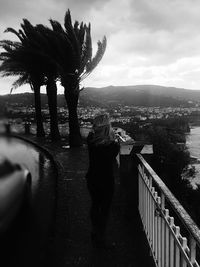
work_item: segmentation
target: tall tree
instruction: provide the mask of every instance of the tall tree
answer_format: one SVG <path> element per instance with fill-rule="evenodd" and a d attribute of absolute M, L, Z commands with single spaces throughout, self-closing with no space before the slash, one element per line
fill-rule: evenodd
<path fill-rule="evenodd" d="M 50 129 L 51 139 L 54 141 L 60 140 L 60 135 L 58 126 L 57 105 L 57 87 L 56 83 L 58 76 L 57 66 L 51 55 L 52 54 L 48 52 L 51 47 L 49 45 L 49 39 L 45 38 L 43 34 L 40 30 L 40 25 L 34 26 L 25 18 L 21 26 L 30 46 L 36 52 L 39 63 L 39 68 L 41 73 L 43 73 L 45 81 L 46 89 L 48 100 L 49 111 L 50 117 Z"/>
<path fill-rule="evenodd" d="M 29 81 L 33 89 L 35 97 L 36 117 L 37 125 L 40 130 L 39 124 L 41 127 L 41 117 L 39 113 L 41 113 L 41 104 L 39 100 L 40 94 L 40 86 L 45 84 L 47 92 L 49 108 L 50 118 L 50 131 L 52 140 L 59 140 L 60 136 L 58 127 L 57 110 L 57 88 L 56 84 L 57 74 L 57 67 L 48 55 L 45 50 L 47 47 L 47 41 L 41 34 L 28 20 L 24 19 L 21 25 L 22 31 L 21 29 L 17 32 L 11 28 L 7 30 L 16 34 L 20 40 L 21 55 L 19 52 L 19 47 L 15 47 L 14 54 L 18 53 L 18 61 L 22 61 L 26 60 L 26 64 L 23 65 L 23 69 L 25 73 L 29 75 Z M 11 70 L 7 70 L 7 75 L 11 75 L 13 74 Z M 5 70 L 5 65 L 6 64 L 2 65 L 2 69 Z M 16 82 L 15 85 L 21 85 L 20 83 Z M 5 44 L 6 41 L 2 42 Z M 37 82 L 40 80 L 40 83 Z M 45 53 L 42 52 L 45 51 Z"/>
<path fill-rule="evenodd" d="M 49 98 L 49 103 L 50 113 L 53 123 L 51 124 L 52 134 L 55 129 L 53 136 L 59 135 L 58 129 L 56 130 L 57 111 L 56 106 L 56 95 L 57 91 L 56 84 L 57 74 L 63 86 L 69 113 L 69 128 L 70 132 L 69 137 L 70 146 L 78 146 L 82 145 L 82 141 L 81 137 L 77 112 L 78 101 L 80 92 L 83 88 L 80 88 L 80 84 L 95 68 L 103 57 L 106 47 L 106 37 L 104 37 L 102 41 L 97 41 L 98 48 L 95 56 L 92 56 L 92 51 L 91 28 L 90 24 L 87 25 L 82 22 L 80 24 L 76 21 L 72 24 L 70 12 L 69 9 L 66 13 L 64 21 L 64 27 L 62 27 L 60 23 L 54 20 L 50 20 L 52 30 L 42 25 L 37 25 L 34 28 L 26 19 L 22 25 L 22 30 L 16 31 L 11 28 L 7 30 L 17 35 L 20 41 L 18 44 L 25 50 L 27 50 L 29 54 L 27 58 L 31 55 L 35 55 L 33 62 L 38 59 L 37 64 L 31 64 L 23 65 L 23 73 L 28 80 L 25 81 L 30 81 L 34 90 L 36 97 L 40 92 L 41 80 L 36 78 L 42 77 L 42 81 L 47 82 L 47 94 Z M 4 75 L 8 75 L 12 73 L 11 69 L 5 74 L 5 62 L 1 67 L 4 71 Z M 9 50 L 9 41 L 4 41 L 3 45 L 6 45 Z M 24 76 L 22 76 L 16 84 L 22 81 L 24 82 Z M 14 47 L 13 50 L 18 51 L 19 47 Z M 39 72 L 40 76 L 36 76 Z M 3 58 L 4 61 L 7 59 Z"/>
<path fill-rule="evenodd" d="M 64 21 L 64 29 L 60 23 L 54 20 L 50 20 L 51 25 L 57 39 L 56 44 L 56 55 L 55 59 L 57 63 L 61 81 L 62 86 L 64 87 L 64 91 L 65 97 L 67 103 L 69 114 L 69 131 L 70 129 L 69 140 L 70 146 L 78 146 L 82 145 L 82 141 L 81 137 L 77 112 L 78 101 L 80 92 L 83 88 L 80 88 L 80 84 L 94 69 L 98 64 L 102 58 L 106 49 L 106 37 L 104 36 L 103 40 L 97 43 L 98 47 L 97 51 L 94 57 L 92 57 L 92 51 L 91 28 L 90 24 L 87 25 L 82 22 L 80 24 L 76 21 L 72 25 L 71 17 L 69 9 L 66 13 Z"/>
<path fill-rule="evenodd" d="M 21 42 L 14 42 L 7 40 L 3 40 L 5 41 L 1 41 L 0 45 L 5 51 L 0 53 L 0 59 L 2 62 L 0 67 L 0 71 L 3 76 L 18 76 L 18 79 L 13 83 L 11 91 L 16 88 L 24 84 L 29 83 L 34 93 L 35 109 L 36 113 L 37 133 L 37 137 L 41 137 L 45 136 L 42 120 L 41 105 L 40 92 L 40 88 L 44 81 L 43 75 L 38 71 L 36 59 L 35 55 L 30 53 L 29 49 L 24 48 Z M 9 28 L 8 27 L 7 31 L 15 33 L 21 40 L 21 35 L 13 29 Z"/>

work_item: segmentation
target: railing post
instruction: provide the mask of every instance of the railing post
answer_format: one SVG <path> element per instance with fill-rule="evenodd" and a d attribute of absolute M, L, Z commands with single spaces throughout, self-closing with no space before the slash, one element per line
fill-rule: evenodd
<path fill-rule="evenodd" d="M 182 246 L 185 252 L 186 252 L 187 244 L 187 239 L 183 237 L 182 240 Z M 182 256 L 181 262 L 181 266 L 183 267 L 187 267 L 187 264 L 184 258 Z"/>
<path fill-rule="evenodd" d="M 152 224 L 153 208 L 153 201 L 151 193 L 152 191 L 152 178 L 153 177 L 149 176 L 149 241 L 151 249 L 150 250 L 151 252 L 152 246 L 153 241 L 152 230 Z M 149 253 L 151 254 L 153 253 Z"/>
<path fill-rule="evenodd" d="M 161 224 L 161 214 L 159 210 L 157 218 L 158 228 L 158 236 L 157 234 L 158 240 L 158 253 L 157 258 L 158 256 L 158 266 L 161 266 L 161 262 L 162 250 L 162 239 Z M 157 201 L 159 208 L 161 207 L 161 198 L 159 197 L 158 196 Z"/>
<path fill-rule="evenodd" d="M 169 263 L 170 261 L 169 259 L 170 255 L 170 251 L 169 236 L 170 234 L 168 225 L 166 225 L 165 230 L 165 239 L 166 237 L 165 242 L 165 263 L 164 261 L 165 265 L 163 266 L 168 267 L 169 267 Z M 165 218 L 168 222 L 169 220 L 169 210 L 167 209 L 165 209 Z"/>
<path fill-rule="evenodd" d="M 153 202 L 152 207 L 152 244 L 153 242 L 152 247 L 152 248 L 155 256 L 155 202 L 152 196 L 152 204 Z M 152 188 L 152 195 L 153 197 L 155 193 L 155 189 L 153 186 Z"/>
<path fill-rule="evenodd" d="M 157 243 L 158 237 L 157 239 L 158 233 L 158 222 L 157 224 L 158 218 L 156 214 L 157 210 L 155 209 L 157 209 L 156 205 L 157 201 L 157 192 L 155 191 L 154 195 L 155 203 L 154 218 L 154 233 L 155 249 L 155 257 L 157 261 L 158 257 L 158 241 Z"/>
<path fill-rule="evenodd" d="M 190 260 L 192 264 L 194 264 L 196 260 L 196 242 L 192 236 L 190 236 L 190 243 L 189 241 L 190 249 Z"/>
<path fill-rule="evenodd" d="M 175 266 L 180 266 L 180 251 L 178 246 L 176 243 L 175 250 Z M 180 228 L 181 227 L 177 226 L 175 228 L 175 233 L 177 240 L 178 240 L 180 233 Z"/>
<path fill-rule="evenodd" d="M 163 216 L 161 218 L 161 263 L 163 267 L 164 267 L 165 257 L 165 222 Z M 161 207 L 162 213 L 164 213 L 165 207 L 165 197 L 163 193 L 161 193 Z"/>
<path fill-rule="evenodd" d="M 169 242 L 170 240 L 169 244 L 170 248 L 169 258 L 170 256 L 170 267 L 174 267 L 174 238 L 172 233 L 173 231 L 174 223 L 174 219 L 173 217 L 169 217 L 169 221 L 170 227 L 171 228 Z"/>

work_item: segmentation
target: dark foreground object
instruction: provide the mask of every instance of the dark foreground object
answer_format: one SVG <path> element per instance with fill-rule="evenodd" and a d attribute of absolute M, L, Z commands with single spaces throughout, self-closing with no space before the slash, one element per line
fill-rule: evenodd
<path fill-rule="evenodd" d="M 55 198 L 56 178 L 57 172 L 54 165 L 50 163 L 50 159 L 44 154 L 40 154 L 44 156 L 44 160 L 41 160 L 37 170 L 39 173 L 39 180 L 34 180 L 34 177 L 33 177 L 31 186 L 23 196 L 22 204 L 15 218 L 12 222 L 7 231 L 0 235 L 0 266 L 3 267 L 34 267 L 32 266 L 42 267 L 49 266 L 48 262 L 51 262 L 52 240 L 54 234 L 55 218 Z"/>

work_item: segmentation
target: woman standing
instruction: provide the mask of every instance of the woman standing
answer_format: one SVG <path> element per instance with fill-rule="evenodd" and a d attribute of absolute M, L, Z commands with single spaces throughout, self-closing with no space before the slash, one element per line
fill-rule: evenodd
<path fill-rule="evenodd" d="M 116 160 L 116 157 L 119 152 L 119 142 L 115 139 L 115 135 L 111 126 L 110 121 L 108 113 L 96 116 L 93 123 L 93 131 L 89 133 L 87 140 L 89 153 L 89 168 L 86 176 L 88 189 L 90 194 L 92 203 L 90 212 L 92 227 L 92 231 L 91 235 L 92 241 L 93 246 L 100 248 L 106 248 L 105 237 L 105 233 L 112 199 L 114 191 L 114 182 L 113 165 Z"/>

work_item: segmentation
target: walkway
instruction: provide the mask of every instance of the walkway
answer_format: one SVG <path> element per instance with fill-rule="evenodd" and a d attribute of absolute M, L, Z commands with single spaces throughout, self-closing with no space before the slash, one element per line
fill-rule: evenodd
<path fill-rule="evenodd" d="M 152 259 L 149 255 L 149 252 L 137 210 L 132 204 L 132 210 L 128 209 L 127 197 L 125 198 L 124 190 L 120 187 L 119 180 L 119 174 L 117 175 L 115 196 L 113 202 L 111 216 L 108 227 L 108 236 L 109 240 L 115 243 L 116 247 L 111 251 L 96 250 L 92 248 L 90 238 L 90 222 L 88 213 L 90 205 L 90 201 L 86 186 L 85 175 L 88 164 L 87 148 L 67 149 L 56 154 L 56 158 L 62 166 L 64 171 L 64 177 L 58 181 L 58 192 L 56 237 L 55 242 L 56 248 L 55 261 L 54 266 L 60 267 L 73 266 L 104 267 L 108 266 L 123 267 L 137 267 L 154 266 Z"/>
<path fill-rule="evenodd" d="M 142 225 L 139 217 L 134 199 L 133 186 L 126 181 L 134 181 L 134 177 L 125 165 L 128 162 L 126 158 L 122 166 L 124 170 L 121 174 L 121 185 L 118 171 L 116 169 L 116 189 L 111 212 L 108 228 L 108 239 L 116 244 L 115 248 L 111 250 L 98 250 L 92 248 L 90 237 L 90 221 L 89 216 L 90 200 L 86 186 L 85 175 L 88 165 L 88 156 L 87 147 L 70 149 L 64 148 L 60 145 L 51 143 L 45 144 L 37 139 L 26 136 L 37 143 L 46 147 L 51 153 L 59 165 L 59 174 L 56 189 L 56 196 L 55 231 L 53 236 L 48 237 L 48 246 L 43 248 L 39 251 L 47 251 L 46 257 L 42 252 L 38 253 L 39 244 L 37 244 L 28 239 L 30 244 L 32 244 L 31 253 L 28 249 L 26 242 L 20 242 L 20 235 L 27 237 L 30 236 L 27 229 L 23 227 L 24 223 L 30 225 L 23 221 L 19 228 L 15 227 L 17 235 L 15 234 L 9 239 L 12 243 L 12 237 L 18 236 L 14 239 L 15 249 L 20 244 L 17 250 L 9 250 L 9 246 L 6 254 L 11 256 L 15 254 L 21 267 L 29 266 L 46 267 L 74 267 L 78 266 L 83 267 L 147 267 L 154 267 L 153 259 L 149 255 L 149 251 L 145 235 L 142 229 Z M 19 266 L 16 261 L 11 265 L 2 265 L 0 260 L 0 265 L 3 267 Z M 43 217 L 43 212 L 38 201 L 38 210 Z M 23 259 L 29 259 L 30 263 L 28 266 L 26 260 L 23 264 Z M 50 181 L 56 181 L 54 177 L 49 177 Z M 49 209 L 53 205 L 49 203 Z M 47 225 L 43 224 L 44 230 Z M 24 254 L 26 250 L 28 254 Z M 29 221 L 32 221 L 30 216 Z"/>

